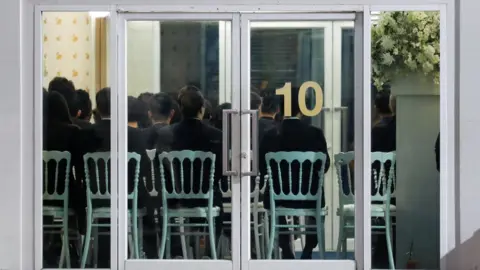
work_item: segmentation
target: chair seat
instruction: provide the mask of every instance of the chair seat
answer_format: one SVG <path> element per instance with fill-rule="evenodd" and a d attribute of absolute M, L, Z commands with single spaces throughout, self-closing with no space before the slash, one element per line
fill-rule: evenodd
<path fill-rule="evenodd" d="M 43 206 L 43 216 L 51 216 L 55 218 L 62 218 L 64 214 L 64 207 L 56 206 Z M 72 209 L 68 209 L 68 215 L 70 216 L 74 215 L 74 211 Z"/>
<path fill-rule="evenodd" d="M 288 208 L 279 207 L 275 209 L 275 211 L 277 216 L 317 216 L 316 209 L 308 209 Z M 325 216 L 328 215 L 328 207 L 325 206 L 325 207 L 321 209 L 320 214 L 321 216 Z"/>
<path fill-rule="evenodd" d="M 199 217 L 206 218 L 208 215 L 209 208 L 207 207 L 197 207 L 193 208 L 169 208 L 168 211 L 168 216 L 171 217 Z M 212 207 L 211 211 L 212 217 L 216 217 L 220 215 L 220 207 Z M 164 210 L 163 207 L 160 211 L 162 216 Z"/>
<path fill-rule="evenodd" d="M 100 207 L 98 208 L 94 208 L 92 212 L 93 217 L 96 218 L 110 218 L 111 216 L 111 208 L 109 207 Z M 138 209 L 137 212 L 137 216 L 141 217 L 146 216 L 146 210 L 144 209 Z M 128 209 L 128 214 L 130 215 L 132 214 L 132 210 L 130 209 Z"/>
<path fill-rule="evenodd" d="M 232 204 L 230 203 L 223 203 L 223 208 L 225 213 L 231 213 L 232 211 Z M 258 202 L 257 205 L 257 210 L 260 212 L 264 212 L 265 210 L 263 202 Z M 253 213 L 254 204 L 255 203 L 251 203 L 250 205 Z"/>
<path fill-rule="evenodd" d="M 371 207 L 371 216 L 379 216 L 383 217 L 386 211 L 386 205 L 382 204 L 372 204 Z M 343 210 L 344 216 L 354 216 L 355 214 L 355 205 L 353 204 L 348 204 L 344 205 Z M 396 206 L 391 204 L 390 207 L 390 212 L 392 216 L 394 216 L 396 211 Z M 339 215 L 339 209 L 337 209 L 337 215 Z"/>

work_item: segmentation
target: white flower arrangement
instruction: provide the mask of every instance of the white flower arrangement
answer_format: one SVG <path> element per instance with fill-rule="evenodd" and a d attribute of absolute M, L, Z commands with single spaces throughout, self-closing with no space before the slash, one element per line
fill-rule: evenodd
<path fill-rule="evenodd" d="M 395 77 L 417 72 L 432 77 L 435 83 L 439 84 L 440 42 L 440 16 L 439 12 L 382 12 L 376 25 L 372 25 L 372 74 L 374 85 L 380 88 Z"/>

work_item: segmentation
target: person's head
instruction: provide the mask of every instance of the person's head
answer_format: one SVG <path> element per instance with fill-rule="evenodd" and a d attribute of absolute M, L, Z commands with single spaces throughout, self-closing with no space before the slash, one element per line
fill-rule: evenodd
<path fill-rule="evenodd" d="M 255 92 L 252 91 L 250 95 L 250 109 L 253 110 L 258 110 L 262 101 L 260 95 Z"/>
<path fill-rule="evenodd" d="M 143 120 L 144 116 L 147 112 L 146 106 L 144 106 L 143 102 L 136 98 L 132 96 L 128 96 L 127 103 L 128 101 L 128 125 L 132 127 L 137 128 L 138 127 L 140 122 Z"/>
<path fill-rule="evenodd" d="M 66 101 L 60 93 L 56 92 L 49 92 L 46 96 L 46 101 L 44 109 L 46 117 L 46 122 L 49 124 L 70 124 L 72 123 Z"/>
<path fill-rule="evenodd" d="M 299 89 L 298 87 L 292 87 L 291 90 L 291 96 L 290 100 L 285 100 L 284 96 L 282 96 L 281 101 L 282 106 L 280 106 L 280 111 L 281 115 L 288 118 L 289 117 L 301 117 L 301 113 L 299 105 L 299 101 L 298 97 Z M 291 115 L 286 117 L 285 112 L 286 102 L 289 102 L 290 104 L 291 111 Z"/>
<path fill-rule="evenodd" d="M 146 104 L 150 104 L 149 103 L 151 99 L 154 95 L 153 93 L 147 92 L 142 92 L 144 93 L 139 94 L 138 99 Z"/>
<path fill-rule="evenodd" d="M 183 87 L 178 91 L 177 101 L 180 105 L 181 101 L 181 99 L 183 95 L 187 92 L 192 91 L 196 91 L 201 92 L 201 90 L 197 87 L 193 85 L 187 85 Z"/>
<path fill-rule="evenodd" d="M 92 110 L 92 116 L 94 120 L 95 123 L 99 123 L 101 121 L 101 117 L 99 113 L 97 108 L 96 108 Z"/>
<path fill-rule="evenodd" d="M 275 89 L 266 89 L 261 92 L 262 102 L 261 100 L 260 111 L 261 115 L 265 116 L 269 116 L 273 117 L 278 111 L 278 98 L 275 92 Z"/>
<path fill-rule="evenodd" d="M 98 91 L 96 95 L 97 112 L 102 119 L 104 118 L 108 118 L 110 117 L 111 109 L 110 107 L 111 93 L 110 87 L 105 87 Z"/>
<path fill-rule="evenodd" d="M 223 110 L 227 110 L 232 108 L 232 107 L 231 103 L 223 103 L 218 106 L 215 109 L 212 114 L 212 117 L 210 121 L 212 126 L 213 126 L 218 129 L 222 130 L 223 126 Z"/>
<path fill-rule="evenodd" d="M 204 97 L 200 91 L 192 90 L 186 90 L 181 94 L 180 99 L 180 109 L 184 118 L 194 118 L 203 119 L 205 109 L 204 104 Z"/>
<path fill-rule="evenodd" d="M 76 91 L 77 95 L 77 107 L 79 111 L 79 113 L 78 118 L 83 120 L 90 121 L 91 116 L 92 112 L 92 103 L 90 99 L 89 93 L 84 90 L 80 89 Z"/>
<path fill-rule="evenodd" d="M 157 93 L 150 99 L 149 106 L 149 110 L 150 116 L 154 123 L 169 123 L 173 117 L 175 113 L 174 101 L 170 95 L 166 93 Z"/>
<path fill-rule="evenodd" d="M 376 111 L 380 116 L 392 114 L 390 107 L 390 91 L 386 90 L 383 90 L 378 92 L 375 98 L 374 102 Z"/>
<path fill-rule="evenodd" d="M 48 91 L 51 92 L 56 92 L 62 95 L 64 98 L 67 104 L 69 111 L 71 117 L 77 117 L 78 115 L 78 109 L 75 107 L 77 106 L 76 101 L 76 90 L 74 85 L 73 82 L 64 77 L 54 77 L 50 82 L 48 87 Z"/>

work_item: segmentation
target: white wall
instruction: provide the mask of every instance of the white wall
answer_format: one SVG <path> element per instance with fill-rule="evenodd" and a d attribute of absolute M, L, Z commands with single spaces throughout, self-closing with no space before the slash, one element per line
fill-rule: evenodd
<path fill-rule="evenodd" d="M 0 79 L 2 90 L 2 97 L 0 101 L 0 112 L 3 120 L 0 135 L 0 148 L 2 152 L 0 159 L 1 184 L 0 195 L 0 212 L 3 216 L 0 220 L 0 269 L 23 270 L 33 270 L 33 205 L 29 199 L 33 196 L 33 177 L 32 168 L 33 164 L 31 144 L 33 137 L 32 115 L 33 101 L 33 3 L 54 4 L 111 4 L 110 0 L 30 0 L 3 0 L 0 21 L 0 32 L 4 38 L 0 44 Z M 480 184 L 476 162 L 480 148 L 478 137 L 480 130 L 480 115 L 477 110 L 479 98 L 478 66 L 480 62 L 479 39 L 480 22 L 477 13 L 480 8 L 480 3 L 476 0 L 458 0 L 459 8 L 458 23 L 462 26 L 459 35 L 461 39 L 457 50 L 461 72 L 458 77 L 459 105 L 459 154 L 459 179 L 456 210 L 457 217 L 457 249 L 462 242 L 467 242 L 480 227 L 480 209 L 477 202 Z M 245 0 L 238 3 L 245 4 L 275 4 L 285 1 L 271 0 Z M 478 260 L 478 249 L 469 249 L 463 259 Z M 364 2 L 380 4 L 394 3 L 394 0 L 369 0 Z M 176 4 L 193 4 L 194 0 L 178 0 Z M 132 3 L 141 1 L 127 0 L 118 0 L 119 3 Z M 308 3 L 307 0 L 289 1 L 294 4 Z M 143 0 L 142 3 L 153 3 L 158 4 L 158 0 Z M 416 4 L 419 0 L 405 0 L 402 2 Z M 198 0 L 197 3 L 204 4 L 209 0 Z M 453 269 L 469 269 L 450 264 L 458 267 Z M 344 3 L 354 3 L 354 0 L 349 0 Z M 332 4 L 336 1 L 328 1 Z M 327 1 L 316 1 L 322 3 Z"/>
<path fill-rule="evenodd" d="M 132 21 L 127 23 L 127 44 L 126 48 L 127 52 L 127 91 L 128 95 L 137 96 L 143 92 L 151 92 L 156 93 L 160 92 L 160 23 L 157 21 Z"/>

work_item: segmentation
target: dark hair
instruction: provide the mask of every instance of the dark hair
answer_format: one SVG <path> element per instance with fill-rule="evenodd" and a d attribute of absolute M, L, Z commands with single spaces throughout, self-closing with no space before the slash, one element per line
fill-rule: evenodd
<path fill-rule="evenodd" d="M 132 96 L 128 96 L 127 102 L 128 104 L 128 114 L 127 119 L 128 117 L 128 122 L 135 122 L 140 123 L 143 119 L 147 111 L 146 107 L 143 102 L 136 98 Z"/>
<path fill-rule="evenodd" d="M 169 94 L 165 93 L 158 93 L 154 95 L 153 95 L 149 103 L 149 108 L 153 119 L 158 121 L 159 120 L 166 120 L 170 115 L 172 110 L 174 110 L 174 101 Z"/>
<path fill-rule="evenodd" d="M 204 98 L 201 92 L 200 91 L 192 90 L 187 90 L 180 94 L 180 109 L 184 118 L 192 118 L 197 117 L 198 114 L 204 106 Z"/>
<path fill-rule="evenodd" d="M 300 112 L 298 95 L 299 91 L 299 88 L 297 87 L 292 87 L 291 92 L 291 97 L 290 101 L 291 109 L 291 116 L 293 117 L 297 116 Z M 285 116 L 285 110 L 284 112 L 286 102 L 284 96 L 281 97 L 281 102 L 282 106 L 280 106 L 280 111 L 282 116 Z"/>
<path fill-rule="evenodd" d="M 201 90 L 197 87 L 193 85 L 187 85 L 183 87 L 178 91 L 177 101 L 180 105 L 181 104 L 181 100 L 183 95 L 187 92 L 192 91 L 196 91 L 201 92 Z"/>
<path fill-rule="evenodd" d="M 218 106 L 217 106 L 213 112 L 211 120 L 211 125 L 218 129 L 222 130 L 223 124 L 223 110 L 229 109 L 233 108 L 232 107 L 231 103 L 223 103 Z"/>
<path fill-rule="evenodd" d="M 92 110 L 92 115 L 95 123 L 97 123 L 101 121 L 101 117 L 99 113 L 97 108 L 96 108 Z"/>
<path fill-rule="evenodd" d="M 377 93 L 375 97 L 375 102 L 374 100 L 375 107 L 378 113 L 383 114 L 387 114 L 391 113 L 390 102 L 390 91 L 388 90 L 382 90 Z"/>
<path fill-rule="evenodd" d="M 110 117 L 111 111 L 110 103 L 111 97 L 111 91 L 110 87 L 105 87 L 98 91 L 96 95 L 96 99 L 97 111 L 100 115 L 102 117 Z"/>
<path fill-rule="evenodd" d="M 76 91 L 77 97 L 77 108 L 82 111 L 79 117 L 79 118 L 85 120 L 90 120 L 92 112 L 92 103 L 90 99 L 89 93 L 82 89 L 80 89 Z"/>
<path fill-rule="evenodd" d="M 150 101 L 154 95 L 154 94 L 149 92 L 145 92 L 140 94 L 139 93 L 138 99 L 146 104 L 149 104 Z"/>
<path fill-rule="evenodd" d="M 44 109 L 46 118 L 46 122 L 49 124 L 56 123 L 68 124 L 72 124 L 72 122 L 69 113 L 67 104 L 65 99 L 60 93 L 56 92 L 51 92 L 46 95 L 46 101 Z"/>
<path fill-rule="evenodd" d="M 259 107 L 262 101 L 262 99 L 260 95 L 255 92 L 251 92 L 250 97 L 250 109 L 253 110 L 257 110 Z"/>
<path fill-rule="evenodd" d="M 75 117 L 78 115 L 76 115 L 78 111 L 76 101 L 76 91 L 73 82 L 64 77 L 54 77 L 50 82 L 48 87 L 48 91 L 51 92 L 56 92 L 62 95 L 64 98 L 68 107 L 69 112 L 71 117 Z"/>
<path fill-rule="evenodd" d="M 266 113 L 270 113 L 270 114 L 278 112 L 278 98 L 276 94 L 275 89 L 269 88 L 267 88 L 261 92 L 262 101 L 261 104 L 261 112 Z"/>

